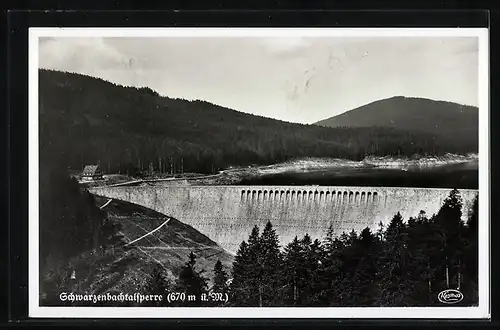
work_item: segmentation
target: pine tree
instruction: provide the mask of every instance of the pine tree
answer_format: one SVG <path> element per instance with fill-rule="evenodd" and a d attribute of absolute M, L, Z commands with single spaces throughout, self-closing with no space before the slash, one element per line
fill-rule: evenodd
<path fill-rule="evenodd" d="M 464 255 L 464 279 L 462 280 L 464 288 L 463 292 L 465 296 L 464 303 L 470 305 L 477 305 L 478 299 L 478 270 L 479 266 L 478 261 L 478 252 L 479 254 L 478 245 L 478 195 L 476 195 L 469 213 L 467 224 L 465 231 L 466 243 L 464 247 L 465 250 Z"/>
<path fill-rule="evenodd" d="M 167 291 L 171 288 L 171 284 L 168 280 L 165 275 L 165 271 L 162 265 L 156 264 L 153 268 L 150 277 L 146 280 L 145 292 L 146 294 L 157 295 L 161 295 L 164 299 L 160 301 L 153 301 L 149 302 L 148 306 L 166 306 L 169 304 L 164 297 L 169 292 Z"/>
<path fill-rule="evenodd" d="M 303 282 L 301 284 L 303 294 L 300 300 L 300 304 L 304 306 L 315 305 L 315 297 L 320 291 L 320 271 L 321 259 L 323 252 L 321 244 L 317 238 L 313 243 L 307 233 L 300 242 L 302 254 L 303 254 L 303 270 L 304 274 L 302 277 Z"/>
<path fill-rule="evenodd" d="M 203 271 L 200 272 L 195 270 L 196 260 L 195 254 L 192 251 L 189 256 L 189 260 L 181 271 L 179 275 L 176 291 L 180 293 L 184 292 L 187 298 L 189 295 L 196 297 L 194 301 L 189 301 L 186 298 L 185 304 L 192 306 L 201 306 L 200 298 L 203 293 L 206 293 L 207 289 L 207 279 L 202 275 Z"/>
<path fill-rule="evenodd" d="M 267 306 L 280 305 L 284 288 L 281 277 L 281 272 L 283 260 L 279 247 L 279 240 L 277 235 L 270 222 L 268 222 L 261 235 L 259 235 L 259 228 L 255 225 L 248 239 L 248 243 L 243 242 L 240 247 L 233 265 L 233 279 L 231 287 L 232 304 L 238 306 Z"/>
<path fill-rule="evenodd" d="M 254 226 L 248 240 L 248 243 L 242 242 L 236 256 L 233 266 L 233 278 L 230 289 L 231 293 L 231 304 L 237 306 L 258 306 L 261 304 L 262 296 L 258 290 L 262 274 L 261 273 L 260 259 L 261 251 L 259 231 L 258 227 Z"/>
<path fill-rule="evenodd" d="M 310 237 L 307 233 L 300 241 L 297 237 L 285 247 L 284 251 L 283 272 L 284 285 L 285 289 L 283 298 L 285 303 L 290 306 L 308 306 L 315 305 L 324 285 L 322 276 L 321 259 L 324 253 L 319 239 L 312 242 Z"/>
<path fill-rule="evenodd" d="M 249 258 L 248 253 L 248 245 L 244 240 L 240 245 L 235 257 L 232 268 L 232 280 L 230 286 L 230 295 L 229 304 L 236 306 L 248 306 L 247 300 L 250 295 L 252 291 L 249 284 L 248 271 L 249 271 L 247 262 Z"/>
<path fill-rule="evenodd" d="M 357 306 L 370 306 L 374 304 L 376 296 L 376 288 L 374 284 L 374 280 L 376 276 L 377 270 L 379 247 L 379 243 L 377 237 L 371 233 L 370 228 L 365 228 L 361 233 L 358 240 L 353 245 L 353 256 L 358 262 L 353 271 L 349 272 L 353 274 L 351 280 L 351 294 L 350 305 Z"/>
<path fill-rule="evenodd" d="M 382 221 L 381 220 L 378 224 L 378 226 L 376 234 L 377 239 L 381 242 L 384 240 L 385 227 Z"/>
<path fill-rule="evenodd" d="M 254 226 L 248 240 L 248 248 L 246 274 L 248 285 L 251 287 L 247 301 L 251 306 L 263 306 L 263 290 L 262 283 L 263 279 L 262 266 L 262 258 L 261 256 L 262 252 L 261 241 L 258 227 Z"/>
<path fill-rule="evenodd" d="M 343 233 L 340 238 L 341 242 L 339 246 L 340 248 L 337 257 L 339 268 L 339 272 L 336 279 L 336 295 L 337 303 L 343 306 L 348 305 L 352 305 L 355 299 L 354 295 L 356 294 L 353 290 L 355 289 L 352 284 L 353 276 L 359 261 L 356 243 L 358 239 L 357 233 L 353 230 L 349 234 Z"/>
<path fill-rule="evenodd" d="M 327 230 L 327 232 L 323 241 L 323 246 L 325 250 L 328 254 L 329 251 L 331 253 L 334 249 L 335 238 L 333 226 L 334 225 L 330 224 Z"/>
<path fill-rule="evenodd" d="M 284 251 L 284 264 L 283 273 L 285 282 L 284 303 L 290 306 L 295 306 L 299 304 L 300 290 L 301 288 L 299 287 L 300 279 L 301 274 L 300 273 L 303 260 L 300 243 L 296 235 L 295 237 L 290 243 L 285 246 Z"/>
<path fill-rule="evenodd" d="M 228 287 L 227 283 L 228 279 L 227 275 L 220 260 L 218 259 L 214 266 L 214 275 L 212 291 L 214 292 L 221 293 L 228 293 Z"/>
<path fill-rule="evenodd" d="M 257 279 L 258 281 L 258 290 L 260 297 L 259 306 L 279 306 L 281 302 L 283 287 L 280 275 L 280 271 L 282 267 L 282 256 L 280 251 L 278 235 L 270 222 L 267 222 L 260 238 L 260 253 L 259 257 L 260 275 Z"/>
<path fill-rule="evenodd" d="M 407 249 L 407 235 L 401 214 L 398 212 L 391 221 L 385 232 L 385 239 L 379 265 L 379 272 L 377 280 L 378 288 L 378 295 L 376 303 L 379 306 L 407 306 L 408 304 L 405 298 L 406 286 L 406 265 L 408 260 Z"/>
<path fill-rule="evenodd" d="M 464 243 L 463 237 L 464 229 L 464 225 L 461 219 L 463 202 L 458 190 L 454 188 L 444 202 L 442 206 L 436 215 L 435 220 L 436 229 L 440 239 L 441 255 L 441 261 L 437 268 L 443 273 L 442 289 L 446 289 L 451 287 L 458 288 L 458 274 L 461 273 L 460 266 L 463 256 L 463 251 L 462 247 Z"/>
<path fill-rule="evenodd" d="M 421 211 L 417 218 L 410 218 L 408 222 L 407 232 L 408 244 L 408 254 L 407 273 L 406 280 L 408 284 L 406 294 L 406 299 L 411 306 L 428 306 L 433 304 L 435 299 L 433 292 L 433 285 L 435 273 L 434 268 L 436 258 L 439 258 L 440 254 L 436 248 L 437 244 L 433 235 L 433 226 L 429 219 L 426 217 L 425 212 Z"/>
<path fill-rule="evenodd" d="M 323 244 L 318 250 L 318 266 L 315 273 L 316 283 L 315 293 L 310 299 L 309 305 L 322 306 L 340 306 L 341 289 L 342 275 L 341 277 L 342 257 L 342 252 L 349 237 L 344 233 L 341 234 L 340 238 L 334 236 L 333 226 L 330 225 Z"/>
<path fill-rule="evenodd" d="M 213 285 L 210 292 L 219 295 L 220 293 L 225 300 L 227 294 L 229 294 L 228 277 L 226 273 L 220 260 L 217 261 L 214 266 L 214 272 Z M 226 304 L 226 302 L 222 301 L 214 301 L 214 305 L 219 306 Z"/>

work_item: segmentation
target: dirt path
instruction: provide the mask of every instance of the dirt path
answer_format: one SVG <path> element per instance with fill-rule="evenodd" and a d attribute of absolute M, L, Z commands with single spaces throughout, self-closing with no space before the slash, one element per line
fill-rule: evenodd
<path fill-rule="evenodd" d="M 170 220 L 170 218 L 169 218 L 159 226 L 151 231 L 140 237 L 130 242 L 125 245 L 126 246 L 130 245 L 148 236 L 157 231 L 167 224 Z"/>

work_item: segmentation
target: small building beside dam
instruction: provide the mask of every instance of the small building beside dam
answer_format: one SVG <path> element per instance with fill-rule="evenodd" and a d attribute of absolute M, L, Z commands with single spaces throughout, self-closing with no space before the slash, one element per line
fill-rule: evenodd
<path fill-rule="evenodd" d="M 257 225 L 262 229 L 268 221 L 271 221 L 284 246 L 296 236 L 301 237 L 308 232 L 312 239 L 325 237 L 328 228 L 331 224 L 337 234 L 354 230 L 359 231 L 367 227 L 376 231 L 379 222 L 387 224 L 398 211 L 406 220 L 411 216 L 416 217 L 422 209 L 429 216 L 438 211 L 452 189 L 371 187 L 289 186 L 159 186 L 151 185 L 98 187 L 89 189 L 92 194 L 141 205 L 177 219 L 191 226 L 207 236 L 229 252 L 235 253 L 243 240 L 247 240 L 252 228 Z M 463 219 L 466 220 L 468 211 L 478 190 L 459 190 L 464 202 Z"/>

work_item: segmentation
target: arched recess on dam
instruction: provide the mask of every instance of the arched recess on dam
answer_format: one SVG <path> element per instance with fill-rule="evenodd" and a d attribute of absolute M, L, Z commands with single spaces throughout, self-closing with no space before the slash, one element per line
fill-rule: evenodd
<path fill-rule="evenodd" d="M 375 231 L 379 222 L 387 224 L 398 211 L 406 219 L 411 216 L 417 216 L 422 209 L 429 215 L 438 211 L 451 189 L 364 187 L 255 186 L 143 186 L 98 187 L 89 189 L 93 194 L 121 200 L 144 206 L 173 217 L 195 228 L 230 252 L 235 253 L 241 241 L 247 240 L 251 230 L 256 225 L 263 228 L 267 222 L 271 221 L 283 245 L 291 241 L 296 235 L 300 237 L 307 233 L 313 238 L 323 239 L 330 224 L 337 234 L 354 229 L 358 231 L 368 227 Z M 468 207 L 477 193 L 477 190 L 460 190 L 464 203 L 464 207 Z"/>
<path fill-rule="evenodd" d="M 340 202 L 361 204 L 362 203 L 378 203 L 379 192 L 375 191 L 361 191 L 363 192 L 348 190 L 341 191 L 329 190 L 314 190 L 316 189 L 305 190 L 298 188 L 284 190 L 264 189 L 241 189 L 240 201 L 245 202 L 253 202 L 257 201 L 268 202 L 280 200 L 288 200 L 292 202 L 297 202 L 305 200 L 310 201 L 317 201 L 326 203 L 333 202 Z"/>

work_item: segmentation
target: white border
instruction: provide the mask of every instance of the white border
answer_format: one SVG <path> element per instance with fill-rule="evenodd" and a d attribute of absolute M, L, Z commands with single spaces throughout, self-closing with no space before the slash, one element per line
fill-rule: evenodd
<path fill-rule="evenodd" d="M 130 28 L 29 28 L 29 35 L 29 201 L 29 268 L 29 317 L 100 318 L 335 318 L 368 318 L 372 319 L 393 318 L 471 319 L 490 318 L 490 267 L 489 244 L 479 244 L 479 307 L 410 307 L 406 308 L 380 307 L 373 307 L 281 308 L 189 308 L 103 307 L 39 307 L 39 226 L 38 128 L 38 38 L 43 37 L 239 37 L 437 37 L 479 37 L 479 43 L 479 156 L 479 190 L 480 194 L 479 213 L 479 242 L 490 242 L 489 177 L 490 162 L 489 155 L 489 48 L 488 29 L 483 28 L 317 28 Z"/>

